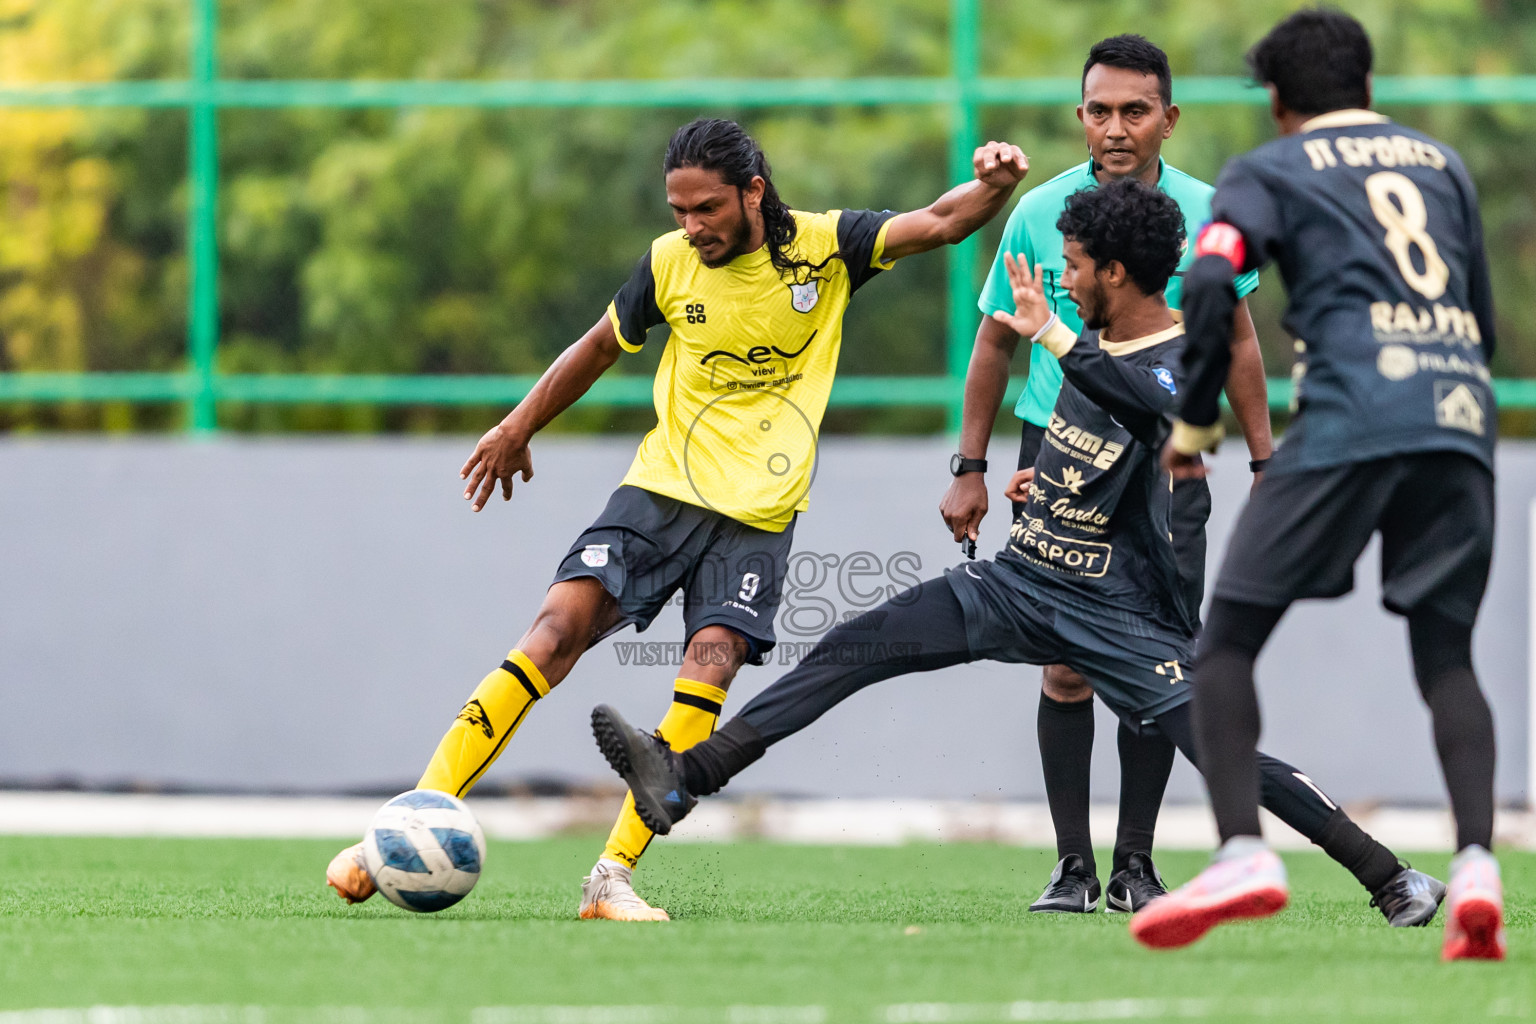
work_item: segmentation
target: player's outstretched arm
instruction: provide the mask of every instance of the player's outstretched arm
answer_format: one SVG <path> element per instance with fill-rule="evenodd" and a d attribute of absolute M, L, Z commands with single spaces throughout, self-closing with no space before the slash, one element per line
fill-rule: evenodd
<path fill-rule="evenodd" d="M 926 208 L 902 213 L 891 219 L 886 229 L 882 257 L 892 260 L 961 241 L 995 216 L 1007 201 L 1016 186 L 1028 172 L 1028 159 L 1019 147 L 1006 143 L 991 142 L 976 150 L 973 159 L 975 180 L 951 189 Z"/>
<path fill-rule="evenodd" d="M 1041 341 L 1058 359 L 1065 379 L 1124 426 L 1138 441 L 1155 449 L 1161 445 L 1167 433 L 1167 416 L 1176 399 L 1171 389 L 1179 385 L 1170 368 L 1140 365 L 1111 355 L 1100 346 L 1078 337 L 1058 324 Z"/>
<path fill-rule="evenodd" d="M 496 426 L 483 435 L 461 470 L 461 479 L 467 480 L 464 498 L 472 501 L 475 513 L 485 507 L 499 480 L 504 500 L 511 500 L 514 475 L 520 473 L 525 483 L 534 475 L 529 444 L 532 436 L 583 395 L 619 357 L 621 350 L 609 316 L 605 315 L 586 334 L 557 357 L 524 399 Z"/>
<path fill-rule="evenodd" d="M 1018 336 L 1007 326 L 989 317 L 983 319 L 979 325 L 966 376 L 959 447 L 959 453 L 966 458 L 985 459 L 993 425 L 1006 390 L 1010 363 L 1017 346 Z M 954 478 L 941 500 L 939 511 L 957 543 L 965 536 L 977 540 L 980 523 L 989 509 L 985 476 L 980 473 L 965 473 Z"/>

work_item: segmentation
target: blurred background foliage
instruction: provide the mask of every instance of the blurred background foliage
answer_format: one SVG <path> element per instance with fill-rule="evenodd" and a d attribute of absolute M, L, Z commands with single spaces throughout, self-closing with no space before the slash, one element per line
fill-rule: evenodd
<path fill-rule="evenodd" d="M 915 208 L 949 185 L 945 109 L 913 106 L 864 108 L 228 110 L 220 114 L 221 369 L 226 372 L 535 373 L 594 322 L 651 238 L 671 228 L 659 167 L 669 132 L 699 113 L 738 117 L 765 145 L 782 195 L 798 208 Z M 644 5 L 585 0 L 223 0 L 218 45 L 221 76 L 248 79 L 552 79 L 946 75 L 949 4 L 932 0 L 649 0 Z M 180 110 L 0 110 L 0 371 L 177 370 L 186 365 L 187 114 Z M 1297 3 L 1259 0 L 1213 8 L 1195 0 L 1087 0 L 1049 4 L 983 0 L 983 75 L 1076 78 L 1089 44 L 1114 32 L 1141 31 L 1168 50 L 1178 75 L 1242 75 L 1242 51 Z M 185 78 L 188 74 L 188 0 L 0 0 L 0 83 Z M 1482 191 L 1501 320 L 1500 376 L 1536 376 L 1536 325 L 1524 300 L 1536 291 L 1536 167 L 1528 157 L 1536 107 L 1511 105 L 1386 110 L 1448 141 L 1463 153 Z M 1509 0 L 1365 1 L 1349 5 L 1374 34 L 1379 74 L 1519 74 L 1536 65 L 1536 8 Z M 849 315 L 842 373 L 944 373 L 945 263 L 938 254 L 915 258 L 863 290 Z M 482 430 L 504 411 L 488 408 L 224 406 L 220 425 L 239 430 Z M 1225 158 L 1270 137 L 1262 106 L 1189 106 L 1165 152 L 1171 162 L 1210 181 Z M 1038 184 L 1085 157 L 1072 106 L 983 109 L 983 134 L 1023 145 Z M 126 404 L 0 406 L 0 428 L 167 430 L 181 425 L 181 407 Z M 899 409 L 836 411 L 827 419 L 830 430 L 920 432 L 941 429 L 940 413 Z M 1272 273 L 1253 304 L 1272 377 L 1288 372 L 1291 346 L 1277 325 L 1284 297 Z M 560 420 L 562 429 L 645 429 L 650 410 L 579 409 Z M 653 345 L 612 372 L 650 374 L 660 349 Z M 1000 236 L 1001 217 L 982 234 L 984 269 Z"/>

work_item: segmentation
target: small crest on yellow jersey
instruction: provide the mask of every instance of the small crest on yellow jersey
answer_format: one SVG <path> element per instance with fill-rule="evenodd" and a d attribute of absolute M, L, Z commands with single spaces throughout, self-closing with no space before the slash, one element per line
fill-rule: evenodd
<path fill-rule="evenodd" d="M 799 313 L 808 313 L 816 306 L 819 299 L 818 280 L 814 278 L 805 284 L 791 283 L 788 286 L 791 292 L 791 305 Z"/>

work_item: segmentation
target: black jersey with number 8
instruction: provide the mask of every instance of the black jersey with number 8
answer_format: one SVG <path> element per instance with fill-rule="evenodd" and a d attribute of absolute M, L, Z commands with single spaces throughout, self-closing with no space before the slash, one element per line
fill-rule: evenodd
<path fill-rule="evenodd" d="M 1284 323 L 1296 342 L 1294 421 L 1268 471 L 1274 473 L 1323 468 L 1408 452 L 1446 450 L 1466 452 L 1491 466 L 1496 423 L 1488 361 L 1494 349 L 1494 324 L 1482 228 L 1474 187 L 1458 153 L 1437 140 L 1368 111 L 1348 110 L 1313 118 L 1299 134 L 1282 137 L 1229 162 L 1218 180 L 1212 218 L 1239 227 L 1249 245 L 1245 270 L 1275 261 L 1290 295 Z"/>

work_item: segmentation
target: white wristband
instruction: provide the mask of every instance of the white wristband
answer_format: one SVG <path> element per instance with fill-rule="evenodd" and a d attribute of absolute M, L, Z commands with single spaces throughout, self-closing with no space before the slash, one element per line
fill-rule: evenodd
<path fill-rule="evenodd" d="M 1039 330 L 1031 336 L 1031 342 L 1037 342 L 1047 334 L 1056 324 L 1060 322 L 1057 314 L 1054 311 L 1051 316 Z"/>

